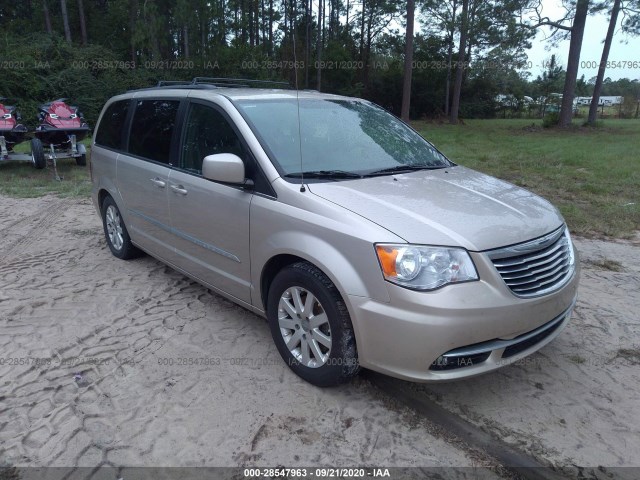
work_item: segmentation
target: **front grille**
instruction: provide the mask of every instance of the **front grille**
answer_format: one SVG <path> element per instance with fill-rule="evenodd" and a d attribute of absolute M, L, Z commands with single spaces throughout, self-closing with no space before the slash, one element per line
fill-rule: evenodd
<path fill-rule="evenodd" d="M 514 294 L 521 297 L 534 297 L 550 293 L 560 288 L 569 280 L 574 270 L 574 255 L 567 229 L 563 227 L 547 235 L 532 241 L 517 245 L 486 252 L 504 281 Z"/>

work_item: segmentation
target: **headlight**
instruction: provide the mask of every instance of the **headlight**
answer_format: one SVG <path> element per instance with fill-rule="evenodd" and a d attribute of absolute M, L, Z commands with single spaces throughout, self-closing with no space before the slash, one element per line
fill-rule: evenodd
<path fill-rule="evenodd" d="M 575 263 L 575 257 L 573 245 L 572 241 L 568 227 L 565 227 L 565 233 L 564 233 L 566 240 L 568 244 L 569 252 L 569 265 L 573 270 Z"/>
<path fill-rule="evenodd" d="M 420 290 L 432 290 L 450 283 L 454 283 L 478 280 L 478 276 L 474 265 L 467 251 L 461 248 L 433 247 L 409 245 L 377 244 L 375 248 L 385 279 L 400 286 Z"/>

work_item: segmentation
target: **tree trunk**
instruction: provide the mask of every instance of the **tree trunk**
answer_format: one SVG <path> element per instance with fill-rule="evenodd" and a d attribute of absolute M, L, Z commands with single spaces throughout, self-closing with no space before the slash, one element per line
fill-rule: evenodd
<path fill-rule="evenodd" d="M 471 58 L 473 44 L 475 23 L 478 5 L 481 0 L 471 0 L 468 17 L 467 26 L 468 35 L 467 42 L 467 51 L 465 61 L 469 61 Z"/>
<path fill-rule="evenodd" d="M 273 5 L 273 0 L 269 0 L 269 56 L 271 57 L 273 54 L 273 16 L 274 12 Z"/>
<path fill-rule="evenodd" d="M 346 31 L 349 32 L 349 22 L 350 4 L 350 0 L 346 0 L 346 22 L 345 20 Z"/>
<path fill-rule="evenodd" d="M 184 58 L 188 59 L 190 57 L 189 44 L 189 39 L 188 26 L 185 25 L 183 28 L 183 32 Z"/>
<path fill-rule="evenodd" d="M 445 116 L 449 117 L 450 109 L 450 89 L 452 73 L 452 64 L 453 52 L 455 29 L 455 24 L 457 5 L 457 1 L 454 0 L 452 4 L 452 10 L 451 27 L 448 44 L 447 65 L 447 74 L 445 88 Z"/>
<path fill-rule="evenodd" d="M 280 47 L 281 45 L 282 50 L 284 50 L 284 46 L 286 45 L 288 32 L 288 6 L 286 0 L 283 0 L 283 36 Z"/>
<path fill-rule="evenodd" d="M 450 118 L 450 123 L 454 125 L 458 123 L 458 119 L 461 93 L 464 70 L 464 64 L 468 31 L 468 14 L 469 0 L 462 0 L 462 13 L 458 59 L 451 109 Z"/>
<path fill-rule="evenodd" d="M 621 0 L 615 0 L 611 13 L 610 21 L 602 53 L 601 60 L 595 84 L 588 117 L 588 124 L 591 126 L 595 126 L 597 115 L 597 108 L 602 89 L 603 81 L 611 45 L 614 34 L 618 16 L 620 10 Z"/>
<path fill-rule="evenodd" d="M 335 0 L 331 0 L 332 8 L 332 19 L 331 34 L 330 39 L 334 39 L 335 38 L 337 34 L 338 12 L 338 6 L 336 1 Z"/>
<path fill-rule="evenodd" d="M 66 41 L 70 43 L 72 42 L 71 34 L 67 9 L 66 0 L 60 0 L 61 8 L 61 12 L 63 23 Z"/>
<path fill-rule="evenodd" d="M 366 0 L 362 0 L 362 12 L 361 16 L 360 35 L 360 60 L 363 61 L 364 59 L 365 31 L 365 20 L 366 4 Z"/>
<path fill-rule="evenodd" d="M 245 45 L 247 40 L 246 33 L 246 15 L 245 0 L 241 0 L 240 7 L 240 13 L 239 11 L 240 19 L 240 30 L 241 42 L 243 46 Z M 285 17 L 285 28 L 286 26 L 286 15 Z"/>
<path fill-rule="evenodd" d="M 305 0 L 305 21 L 306 19 L 305 28 L 305 62 L 304 66 L 305 72 L 305 89 L 309 89 L 310 71 L 309 65 L 311 54 L 311 40 L 310 36 L 311 32 L 312 10 L 312 0 Z"/>
<path fill-rule="evenodd" d="M 266 21 L 265 4 L 265 0 L 260 0 L 261 15 L 260 16 L 260 32 L 261 42 L 263 53 L 267 53 L 265 50 L 265 46 L 267 42 L 266 37 Z"/>
<path fill-rule="evenodd" d="M 578 0 L 577 2 L 574 20 L 571 29 L 571 33 L 570 46 L 561 109 L 559 123 L 559 127 L 567 127 L 571 125 L 573 114 L 573 100 L 574 98 L 582 43 L 587 14 L 588 14 L 589 0 Z"/>
<path fill-rule="evenodd" d="M 87 46 L 88 42 L 87 32 L 86 25 L 86 20 L 84 10 L 83 0 L 78 0 L 78 4 L 79 18 L 81 34 L 82 42 L 83 46 Z"/>
<path fill-rule="evenodd" d="M 333 12 L 332 10 L 333 4 L 332 0 L 329 0 L 328 11 L 329 22 L 327 30 L 327 36 L 330 40 L 332 37 L 332 18 Z M 326 11 L 327 7 L 325 3 L 325 16 L 327 15 Z"/>
<path fill-rule="evenodd" d="M 317 43 L 316 47 L 317 51 L 317 76 L 316 89 L 321 92 L 322 68 L 322 42 L 323 36 L 322 32 L 323 28 L 323 0 L 318 0 L 318 20 L 317 39 Z"/>
<path fill-rule="evenodd" d="M 43 7 L 45 23 L 45 26 L 48 34 L 51 35 L 53 34 L 50 15 L 47 3 L 47 0 L 43 0 Z"/>
<path fill-rule="evenodd" d="M 226 8 L 225 0 L 220 0 L 220 10 L 217 15 L 218 29 L 217 33 L 220 39 L 222 45 L 226 45 L 226 38 L 227 34 L 226 25 L 226 20 L 225 16 Z"/>
<path fill-rule="evenodd" d="M 205 57 L 206 53 L 206 23 L 204 19 L 205 18 L 201 18 L 200 25 L 200 55 L 201 57 Z M 204 13 L 201 14 L 204 15 Z"/>
<path fill-rule="evenodd" d="M 255 32 L 255 46 L 259 46 L 260 44 L 260 18 L 261 20 L 260 11 L 260 5 L 259 0 L 255 0 L 254 4 Z"/>
<path fill-rule="evenodd" d="M 138 12 L 138 0 L 133 0 L 130 2 L 129 19 L 129 26 L 130 48 L 130 53 L 131 61 L 135 63 L 137 60 L 137 51 L 135 42 L 134 38 L 134 34 Z"/>
<path fill-rule="evenodd" d="M 255 21 L 256 19 L 254 14 L 255 12 L 254 4 L 254 0 L 249 1 L 249 43 L 251 47 L 255 46 Z"/>
<path fill-rule="evenodd" d="M 415 0 L 407 0 L 407 15 L 406 36 L 404 58 L 403 89 L 401 117 L 407 123 L 410 119 L 410 107 L 411 95 L 413 55 L 414 18 L 415 10 Z"/>
<path fill-rule="evenodd" d="M 322 26 L 321 30 L 322 34 L 322 49 L 323 47 L 323 50 L 327 43 L 326 40 L 327 34 L 326 36 L 327 31 L 326 24 L 326 0 L 321 0 L 323 5 L 322 8 L 323 13 L 322 22 Z"/>
<path fill-rule="evenodd" d="M 367 90 L 369 86 L 369 67 L 371 55 L 372 37 L 372 26 L 373 18 L 375 10 L 370 8 L 370 12 L 367 18 L 366 33 L 366 39 L 364 53 L 363 64 L 364 66 L 362 70 L 363 72 L 363 82 L 365 90 Z"/>
<path fill-rule="evenodd" d="M 234 11 L 234 20 L 235 32 L 234 37 L 236 41 L 240 38 L 240 25 L 239 14 L 239 10 L 240 9 L 236 8 L 232 11 Z"/>

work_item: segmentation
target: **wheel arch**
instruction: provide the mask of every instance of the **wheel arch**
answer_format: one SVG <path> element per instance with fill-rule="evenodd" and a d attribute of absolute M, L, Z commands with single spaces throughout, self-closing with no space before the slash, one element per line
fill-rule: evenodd
<path fill-rule="evenodd" d="M 113 195 L 104 187 L 99 190 L 98 195 L 98 203 L 100 211 L 101 215 L 102 214 L 103 204 L 106 197 L 109 196 L 113 198 Z"/>
<path fill-rule="evenodd" d="M 100 214 L 102 214 L 103 203 L 106 197 L 110 196 L 114 201 L 120 210 L 123 217 L 128 222 L 128 216 L 126 211 L 122 208 L 124 204 L 124 200 L 121 195 L 120 192 L 113 181 L 105 176 L 102 176 L 96 186 L 97 194 L 95 192 L 94 194 L 97 201 Z"/>
<path fill-rule="evenodd" d="M 308 260 L 299 256 L 291 254 L 277 254 L 268 260 L 268 262 L 263 267 L 260 278 L 260 298 L 261 304 L 265 312 L 267 311 L 268 295 L 270 285 L 277 274 L 283 269 L 292 264 L 303 261 L 311 264 L 322 271 L 322 269 Z"/>

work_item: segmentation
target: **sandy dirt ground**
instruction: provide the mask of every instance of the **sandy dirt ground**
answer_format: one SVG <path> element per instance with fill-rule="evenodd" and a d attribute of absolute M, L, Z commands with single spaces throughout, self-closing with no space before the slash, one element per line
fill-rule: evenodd
<path fill-rule="evenodd" d="M 214 294 L 148 256 L 127 263 L 112 257 L 105 244 L 100 221 L 89 200 L 48 197 L 37 199 L 0 199 L 0 461 L 19 466 L 182 466 L 309 465 L 442 466 L 495 466 L 487 459 L 378 392 L 365 378 L 336 389 L 317 389 L 298 379 L 281 361 L 264 320 Z M 574 320 L 556 340 L 525 362 L 477 379 L 442 386 L 405 384 L 403 388 L 416 388 L 447 408 L 540 459 L 558 466 L 640 466 L 640 368 L 640 242 L 607 242 L 580 240 L 577 244 L 582 256 L 583 278 Z M 616 273 L 604 260 L 619 260 L 623 269 Z"/>

